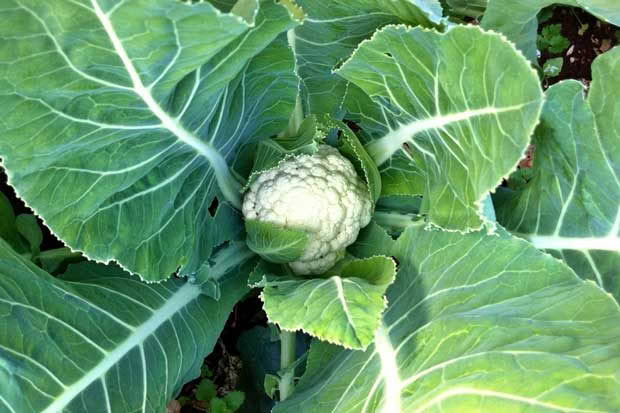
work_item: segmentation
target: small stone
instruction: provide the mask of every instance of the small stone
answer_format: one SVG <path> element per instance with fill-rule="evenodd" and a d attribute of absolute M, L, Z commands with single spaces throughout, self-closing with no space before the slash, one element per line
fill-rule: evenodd
<path fill-rule="evenodd" d="M 173 400 L 168 404 L 167 409 L 167 413 L 180 413 L 181 411 L 181 405 L 177 400 Z"/>
<path fill-rule="evenodd" d="M 611 48 L 611 43 L 612 45 L 611 39 L 603 39 L 599 48 L 599 50 L 603 53 L 607 51 Z"/>

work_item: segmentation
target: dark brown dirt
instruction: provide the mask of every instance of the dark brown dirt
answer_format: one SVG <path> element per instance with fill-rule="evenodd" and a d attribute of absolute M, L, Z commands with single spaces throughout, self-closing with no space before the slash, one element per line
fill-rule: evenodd
<path fill-rule="evenodd" d="M 548 59 L 559 57 L 563 58 L 563 67 L 558 76 L 544 79 L 542 87 L 546 88 L 562 80 L 569 79 L 575 79 L 580 81 L 588 88 L 592 78 L 591 65 L 596 57 L 619 44 L 618 33 L 620 34 L 620 28 L 601 21 L 579 8 L 567 7 L 552 7 L 553 14 L 550 18 L 539 25 L 539 34 L 545 26 L 561 24 L 561 33 L 571 44 L 563 53 L 551 53 L 546 50 L 541 52 L 539 63 L 541 68 Z M 519 163 L 519 168 L 531 168 L 534 161 L 535 149 L 532 144 L 528 149 L 525 158 Z"/>
<path fill-rule="evenodd" d="M 217 343 L 212 353 L 205 359 L 205 363 L 213 373 L 212 381 L 216 384 L 218 396 L 222 396 L 231 391 L 236 390 L 240 376 L 242 365 L 236 346 L 239 336 L 245 331 L 259 325 L 267 326 L 267 316 L 262 309 L 262 303 L 258 297 L 259 291 L 253 291 L 246 299 L 240 302 L 235 306 Z M 200 378 L 185 384 L 180 395 L 193 399 L 196 387 L 200 382 Z M 182 413 L 196 413 L 206 411 L 197 403 L 191 405 L 187 405 L 182 408 Z"/>
<path fill-rule="evenodd" d="M 239 371 L 241 366 L 236 363 L 239 354 L 237 350 L 236 345 L 240 335 L 244 332 L 256 326 L 267 326 L 267 317 L 262 308 L 262 303 L 258 297 L 259 291 L 255 290 L 244 300 L 238 303 L 234 308 L 230 316 L 214 350 L 206 359 L 206 364 L 214 374 L 213 380 L 218 387 L 218 394 L 224 394 L 234 389 L 230 369 L 237 367 Z"/>
<path fill-rule="evenodd" d="M 570 41 L 570 46 L 562 53 L 550 53 L 546 51 L 542 51 L 539 61 L 541 68 L 549 58 L 563 57 L 564 62 L 562 70 L 558 76 L 546 80 L 544 86 L 546 87 L 565 79 L 578 79 L 588 86 L 591 79 L 591 63 L 597 56 L 618 44 L 616 33 L 620 28 L 601 21 L 579 8 L 567 7 L 554 7 L 552 17 L 539 25 L 539 34 L 546 25 L 561 24 L 561 34 Z"/>

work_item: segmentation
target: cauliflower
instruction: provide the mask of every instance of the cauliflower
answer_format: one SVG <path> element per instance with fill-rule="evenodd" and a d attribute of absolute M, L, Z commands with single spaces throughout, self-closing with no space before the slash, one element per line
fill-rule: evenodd
<path fill-rule="evenodd" d="M 372 211 L 372 203 L 368 188 L 357 174 L 351 162 L 340 154 L 338 150 L 328 145 L 320 145 L 317 153 L 310 155 L 302 155 L 282 162 L 277 168 L 261 173 L 251 185 L 245 196 L 242 208 L 244 218 L 273 223 L 286 228 L 303 229 L 309 234 L 308 242 L 300 258 L 296 261 L 288 263 L 296 274 L 319 274 L 328 270 L 345 255 L 345 248 L 355 241 L 361 228 L 365 227 L 370 222 Z"/>

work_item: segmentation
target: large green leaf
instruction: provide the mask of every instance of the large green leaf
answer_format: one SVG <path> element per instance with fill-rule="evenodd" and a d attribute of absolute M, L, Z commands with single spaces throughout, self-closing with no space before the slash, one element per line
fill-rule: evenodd
<path fill-rule="evenodd" d="M 375 103 L 373 107 L 360 106 L 361 116 L 375 123 L 376 139 L 365 147 L 381 168 L 384 195 L 424 195 L 420 213 L 427 215 L 430 222 L 442 227 L 461 231 L 480 228 L 483 222 L 481 200 L 507 175 L 514 169 L 525 150 L 538 119 L 542 104 L 542 93 L 538 78 L 522 55 L 499 35 L 485 32 L 475 26 L 455 26 L 444 34 L 431 30 L 401 26 L 388 26 L 375 34 L 371 40 L 363 42 L 350 59 L 336 72 L 368 93 Z"/>
<path fill-rule="evenodd" d="M 241 142 L 275 133 L 286 125 L 294 103 L 297 87 L 293 56 L 284 38 L 276 36 L 295 25 L 286 8 L 269 0 L 262 1 L 253 25 L 232 14 L 223 14 L 208 3 L 187 4 L 169 0 L 60 1 L 6 0 L 0 6 L 0 19 L 11 23 L 0 26 L 0 102 L 6 113 L 0 122 L 0 153 L 11 182 L 22 197 L 68 245 L 99 261 L 117 260 L 122 266 L 151 280 L 162 280 L 181 267 L 182 273 L 194 272 L 209 255 L 212 247 L 240 231 L 242 222 L 232 215 L 234 226 L 219 220 L 216 228 L 208 209 L 215 197 L 238 205 L 240 187 L 230 175 L 228 164 Z"/>
<path fill-rule="evenodd" d="M 491 29 L 499 31 L 507 36 L 511 41 L 515 42 L 518 48 L 523 51 L 527 58 L 533 62 L 537 61 L 536 43 L 538 24 L 536 15 L 544 8 L 554 4 L 559 4 L 569 6 L 580 7 L 604 21 L 620 26 L 620 10 L 617 0 L 521 0 L 517 1 L 511 0 L 490 0 L 485 13 L 481 21 L 481 26 L 486 29 Z"/>
<path fill-rule="evenodd" d="M 395 265 L 392 259 L 384 256 L 375 256 L 366 259 L 354 260 L 329 271 L 324 278 L 306 279 L 274 273 L 269 266 L 262 265 L 257 268 L 250 279 L 251 287 L 263 287 L 261 295 L 265 311 L 270 321 L 278 324 L 282 329 L 291 331 L 300 330 L 326 341 L 342 345 L 347 348 L 364 349 L 372 342 L 386 304 L 384 295 L 389 285 L 394 281 Z"/>
<path fill-rule="evenodd" d="M 620 48 L 616 48 L 596 58 L 592 66 L 593 78 L 587 98 L 582 84 L 576 81 L 564 81 L 549 88 L 542 116 L 542 122 L 535 135 L 533 169 L 526 171 L 531 179 L 521 184 L 513 179 L 518 188 L 500 193 L 495 199 L 499 221 L 510 230 L 528 239 L 536 246 L 562 258 L 582 277 L 594 280 L 620 300 L 620 128 L 620 102 L 614 89 L 609 87 L 609 79 L 620 79 Z"/>
<path fill-rule="evenodd" d="M 290 398 L 276 406 L 273 412 L 317 412 L 353 413 L 446 412 L 620 412 L 620 310 L 616 301 L 591 282 L 582 280 L 561 262 L 531 246 L 526 241 L 510 237 L 503 230 L 493 237 L 482 233 L 458 234 L 410 227 L 398 241 L 393 252 L 402 267 L 387 294 L 389 304 L 373 346 L 365 351 L 349 351 L 319 342 L 313 343 L 308 359 L 307 372 Z"/>
<path fill-rule="evenodd" d="M 370 38 L 375 30 L 387 24 L 400 23 L 429 26 L 441 22 L 442 10 L 438 0 L 335 0 L 329 2 L 329 8 L 324 3 L 313 0 L 298 0 L 307 16 L 303 24 L 295 28 L 294 44 L 298 67 L 298 72 L 302 80 L 305 104 L 309 113 L 329 113 L 342 110 L 346 99 L 351 94 L 347 87 L 355 87 L 331 72 L 339 64 L 346 60 L 361 41 Z"/>
<path fill-rule="evenodd" d="M 62 279 L 54 278 L 21 257 L 0 239 L 0 384 L 0 412 L 164 412 L 167 404 L 184 383 L 198 376 L 204 357 L 213 347 L 235 302 L 247 291 L 244 277 L 239 276 L 226 280 L 222 287 L 226 292 L 219 302 L 206 296 L 197 285 L 175 278 L 159 285 L 142 283 L 116 267 L 87 263 L 72 266 Z"/>

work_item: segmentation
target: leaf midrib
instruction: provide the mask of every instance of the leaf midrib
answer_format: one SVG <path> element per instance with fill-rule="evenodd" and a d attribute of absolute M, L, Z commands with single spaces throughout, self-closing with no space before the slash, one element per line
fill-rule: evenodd
<path fill-rule="evenodd" d="M 153 311 L 152 315 L 143 323 L 117 347 L 106 355 L 103 359 L 86 374 L 82 378 L 71 385 L 66 387 L 62 394 L 53 401 L 42 413 L 51 413 L 62 411 L 71 401 L 85 390 L 95 381 L 102 378 L 105 374 L 134 348 L 143 344 L 146 339 L 150 336 L 164 323 L 170 320 L 170 316 L 177 313 L 202 294 L 200 288 L 192 284 L 187 283 L 177 290 L 173 295 L 169 297 L 163 306 L 158 309 Z M 142 374 L 147 375 L 146 366 L 142 365 L 143 370 Z M 146 395 L 148 390 L 145 388 L 142 392 Z"/>
<path fill-rule="evenodd" d="M 143 83 L 139 75 L 127 53 L 108 15 L 101 8 L 97 0 L 90 0 L 96 16 L 102 25 L 131 80 L 133 86 L 132 90 L 141 98 L 148 108 L 161 122 L 161 126 L 175 135 L 178 139 L 192 148 L 207 159 L 213 168 L 221 191 L 225 194 L 225 198 L 237 206 L 241 204 L 239 195 L 234 189 L 229 187 L 231 180 L 227 162 L 214 146 L 201 140 L 182 126 L 178 118 L 174 118 L 169 115 L 163 109 L 154 99 L 151 91 L 156 82 L 147 87 Z M 168 68 L 174 64 L 174 60 L 169 63 Z"/>

